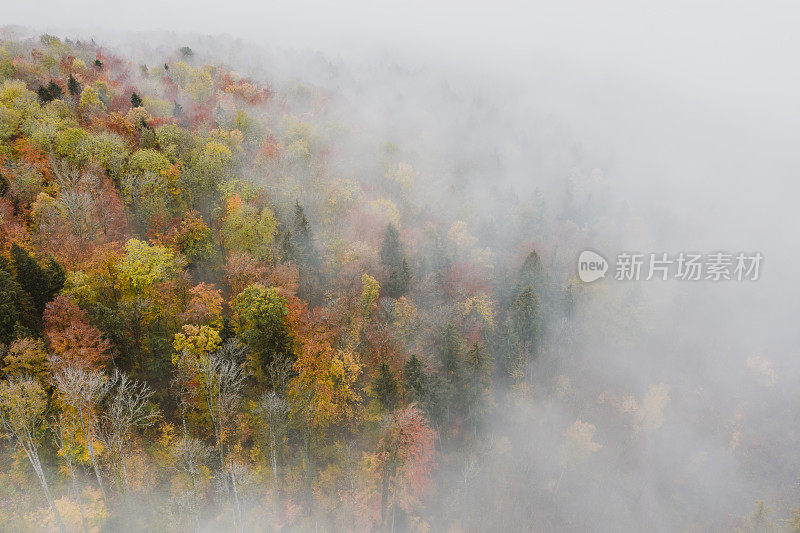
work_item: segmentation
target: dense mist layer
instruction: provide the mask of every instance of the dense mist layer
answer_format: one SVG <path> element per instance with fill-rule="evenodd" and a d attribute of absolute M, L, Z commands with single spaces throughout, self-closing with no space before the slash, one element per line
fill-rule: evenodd
<path fill-rule="evenodd" d="M 45 16 L 30 6 L 14 6 L 1 36 L 10 58 L 36 47 L 43 32 L 96 47 L 87 52 L 130 64 L 119 93 L 158 94 L 161 64 L 209 65 L 272 91 L 265 105 L 208 110 L 218 128 L 241 108 L 288 149 L 300 122 L 314 163 L 279 168 L 238 161 L 218 202 L 193 206 L 220 236 L 223 256 L 236 248 L 223 235 L 231 196 L 272 210 L 279 232 L 292 227 L 295 203 L 304 207 L 318 259 L 313 269 L 270 248 L 263 278 L 287 293 L 278 265 L 299 265 L 297 297 L 305 306 L 295 330 L 307 333 L 368 294 L 367 274 L 382 290 L 367 317 L 330 327 L 333 347 L 354 353 L 364 372 L 354 383 L 362 397 L 356 421 L 338 421 L 315 436 L 293 421 L 287 424 L 282 512 L 272 511 L 272 466 L 265 459 L 269 446 L 252 444 L 248 401 L 279 388 L 262 373 L 248 374 L 241 416 L 227 457 L 232 467 L 210 458 L 202 502 L 211 512 L 176 511 L 177 482 L 160 473 L 158 487 L 137 479 L 125 511 L 102 504 L 88 457 L 77 460 L 94 527 L 125 531 L 128 509 L 151 508 L 140 528 L 165 529 L 174 511 L 174 528 L 209 531 L 256 528 L 294 530 L 611 531 L 800 530 L 798 379 L 797 289 L 792 276 L 798 264 L 796 198 L 799 163 L 792 146 L 800 136 L 800 75 L 793 66 L 800 43 L 790 24 L 798 10 L 787 3 L 674 3 L 649 10 L 634 1 L 599 5 L 582 2 L 530 7 L 408 3 L 328 6 L 306 2 L 260 7 L 234 2 L 203 9 L 195 5 L 127 4 L 114 11 L 91 1 L 52 5 Z M 398 475 L 390 505 L 381 500 L 378 464 L 387 465 L 380 418 L 390 416 L 376 385 L 380 362 L 388 362 L 406 407 L 414 394 L 404 368 L 411 354 L 418 355 L 443 393 L 427 403 L 415 397 L 435 442 L 426 490 L 407 489 L 423 474 Z M 760 252 L 764 258 L 757 281 L 615 281 L 613 264 L 605 279 L 585 284 L 576 279 L 578 254 L 589 248 L 612 262 L 619 253 Z M 3 496 L 2 516 L 15 528 L 55 527 L 27 460 L 11 443 L 3 465 L 16 485 Z M 171 351 L 172 329 L 165 347 L 119 348 L 115 365 L 154 387 L 165 421 L 179 429 L 182 413 L 171 388 L 135 361 Z M 217 283 L 226 299 L 220 336 L 245 341 L 234 285 L 213 266 L 187 268 L 187 281 Z M 473 340 L 490 356 L 486 374 L 462 386 L 475 394 L 466 413 L 460 413 L 455 370 L 448 371 L 449 331 L 456 331 L 459 361 L 471 369 Z M 402 296 L 389 295 L 384 226 L 396 225 L 414 281 Z M 515 343 L 520 294 L 530 282 L 541 304 L 535 347 Z M 4 232 L 3 255 L 18 241 L 38 260 L 69 255 L 21 223 Z M 63 501 L 73 501 L 64 467 L 53 443 L 43 447 L 45 470 Z M 137 432 L 136 464 L 158 455 L 165 434 L 153 426 Z M 68 280 L 62 293 L 88 308 L 74 281 L 80 258 L 63 262 Z M 151 219 L 142 228 L 130 223 L 119 234 L 165 244 Z M 34 518 L 8 503 L 27 482 L 30 501 L 43 510 Z M 242 468 L 241 501 L 229 504 L 229 487 L 211 486 Z M 200 415 L 189 417 L 190 432 L 213 448 L 213 434 Z M 119 335 L 90 309 L 89 321 L 114 342 Z M 401 298 L 419 310 L 411 329 L 402 320 Z M 3 216 L 19 216 L 20 199 Z M 198 135 L 207 130 L 183 124 Z"/>

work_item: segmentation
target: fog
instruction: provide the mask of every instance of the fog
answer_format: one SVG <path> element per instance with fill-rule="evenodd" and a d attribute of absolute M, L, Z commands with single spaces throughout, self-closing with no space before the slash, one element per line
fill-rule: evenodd
<path fill-rule="evenodd" d="M 800 394 L 798 250 L 800 161 L 795 144 L 800 140 L 800 34 L 796 29 L 800 9 L 795 2 L 683 1 L 653 4 L 632 1 L 592 2 L 320 2 L 108 2 L 55 0 L 2 6 L 2 25 L 20 25 L 19 34 L 83 38 L 150 63 L 187 43 L 203 61 L 226 63 L 239 72 L 284 88 L 297 80 L 332 94 L 331 118 L 354 124 L 349 147 L 341 146 L 336 164 L 342 175 L 368 175 L 375 161 L 366 156 L 375 139 L 396 141 L 421 175 L 417 201 L 446 220 L 473 217 L 503 230 L 514 225 L 514 213 L 505 207 L 546 203 L 538 233 L 519 239 L 478 237 L 509 265 L 521 264 L 521 242 L 536 243 L 552 277 L 563 285 L 575 276 L 578 252 L 592 248 L 611 261 L 619 252 L 762 252 L 764 259 L 758 281 L 615 281 L 612 277 L 581 287 L 581 305 L 566 323 L 548 324 L 548 349 L 530 365 L 530 395 L 487 425 L 486 445 L 457 464 L 444 462 L 436 474 L 441 486 L 433 529 L 455 524 L 465 530 L 683 531 L 744 527 L 758 500 L 767 502 L 781 526 L 800 502 Z M 601 446 L 576 464 L 559 458 L 567 430 L 577 419 L 597 426 L 589 441 Z M 491 509 L 496 497 L 513 502 Z"/>

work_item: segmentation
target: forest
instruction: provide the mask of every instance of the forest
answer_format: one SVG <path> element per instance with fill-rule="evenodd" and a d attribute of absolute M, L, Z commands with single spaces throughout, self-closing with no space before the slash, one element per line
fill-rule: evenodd
<path fill-rule="evenodd" d="M 695 389 L 657 379 L 637 390 L 595 381 L 584 335 L 601 318 L 612 321 L 601 335 L 619 345 L 636 346 L 634 333 L 649 327 L 638 287 L 591 288 L 577 281 L 572 260 L 604 220 L 597 203 L 604 195 L 602 171 L 583 163 L 567 140 L 541 159 L 544 172 L 570 184 L 567 193 L 546 200 L 542 191 L 520 197 L 502 185 L 494 192 L 479 177 L 503 172 L 502 156 L 488 149 L 451 158 L 393 138 L 376 138 L 334 91 L 309 83 L 252 77 L 189 46 L 161 47 L 144 61 L 100 44 L 46 35 L 0 40 L 0 419 L 5 438 L 0 449 L 0 530 L 9 531 L 471 531 L 592 530 L 594 520 L 626 529 L 647 522 L 648 506 L 634 473 L 647 462 L 646 447 L 669 421 L 669 405 Z M 688 467 L 670 477 L 660 519 L 679 530 L 800 530 L 800 512 L 747 493 L 748 508 L 709 512 L 691 496 L 693 473 Z M 764 443 L 727 426 L 718 430 L 729 450 L 757 450 Z M 609 468 L 622 478 L 609 501 L 598 503 Z M 756 358 L 751 366 L 762 379 L 770 380 L 769 364 Z M 753 454 L 742 452 L 754 472 L 760 467 Z M 591 511 L 573 508 L 590 499 Z"/>

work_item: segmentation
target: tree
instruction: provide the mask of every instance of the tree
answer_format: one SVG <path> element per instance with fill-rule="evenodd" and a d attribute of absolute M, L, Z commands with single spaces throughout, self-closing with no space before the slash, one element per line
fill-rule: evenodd
<path fill-rule="evenodd" d="M 25 331 L 35 329 L 34 310 L 30 297 L 22 288 L 11 273 L 6 269 L 4 264 L 0 260 L 0 342 L 8 343 Z"/>
<path fill-rule="evenodd" d="M 81 93 L 81 89 L 80 85 L 70 72 L 68 79 L 67 85 L 68 91 L 71 96 L 76 96 Z"/>
<path fill-rule="evenodd" d="M 219 290 L 215 288 L 213 284 L 205 283 L 200 283 L 189 291 L 191 296 L 185 312 L 181 316 L 181 320 L 186 323 L 197 325 L 205 325 L 218 329 L 222 327 L 222 313 L 223 299 Z"/>
<path fill-rule="evenodd" d="M 255 367 L 261 370 L 262 376 L 266 376 L 268 366 L 272 361 L 292 358 L 292 339 L 289 324 L 289 313 L 288 302 L 277 287 L 267 287 L 260 283 L 256 283 L 247 287 L 235 297 L 232 307 L 235 309 L 234 328 L 237 334 L 250 349 L 254 359 Z"/>
<path fill-rule="evenodd" d="M 398 298 L 402 296 L 407 292 L 411 279 L 411 273 L 406 259 L 403 252 L 403 246 L 399 239 L 399 235 L 397 229 L 390 223 L 386 228 L 380 254 L 381 262 L 388 269 L 389 277 L 385 287 L 388 295 L 394 298 Z"/>
<path fill-rule="evenodd" d="M 225 246 L 228 250 L 236 252 L 247 252 L 262 260 L 272 260 L 272 244 L 277 231 L 277 223 L 271 210 L 266 207 L 259 210 L 255 206 L 244 203 L 236 197 L 228 201 L 227 212 L 222 223 L 222 235 Z"/>
<path fill-rule="evenodd" d="M 134 91 L 131 95 L 130 100 L 132 109 L 133 108 L 137 108 L 142 106 L 143 105 L 143 101 L 141 97 L 135 92 Z"/>
<path fill-rule="evenodd" d="M 414 404 L 399 410 L 386 417 L 383 422 L 384 433 L 379 444 L 378 458 L 381 465 L 381 523 L 383 528 L 387 528 L 388 508 L 392 506 L 392 520 L 393 522 L 395 504 L 399 504 L 406 512 L 411 512 L 418 502 L 420 497 L 430 487 L 430 476 L 434 463 L 434 447 L 435 435 L 425 418 Z"/>
<path fill-rule="evenodd" d="M 130 453 L 132 432 L 135 428 L 147 427 L 155 423 L 159 415 L 157 411 L 151 406 L 150 401 L 153 392 L 147 384 L 134 381 L 122 372 L 115 371 L 109 381 L 109 392 L 105 408 L 99 418 L 98 431 L 99 439 L 105 446 L 111 464 L 116 467 L 126 493 L 130 492 L 127 468 L 127 459 Z"/>
<path fill-rule="evenodd" d="M 0 383 L 0 421 L 9 438 L 15 441 L 24 452 L 32 466 L 41 484 L 47 500 L 55 516 L 60 530 L 65 531 L 64 525 L 49 488 L 40 459 L 38 450 L 44 417 L 47 406 L 47 397 L 42 385 L 34 378 L 19 377 Z"/>
<path fill-rule="evenodd" d="M 269 454 L 270 464 L 273 474 L 273 490 L 274 512 L 277 517 L 280 513 L 280 482 L 281 474 L 279 457 L 281 457 L 283 444 L 288 424 L 289 404 L 279 393 L 273 390 L 263 395 L 256 406 L 256 411 L 262 422 L 266 440 L 269 446 Z"/>
<path fill-rule="evenodd" d="M 49 367 L 47 359 L 48 355 L 43 342 L 39 339 L 27 337 L 15 341 L 10 344 L 3 359 L 3 364 L 2 371 L 4 375 L 17 377 L 28 376 L 37 378 L 42 384 L 46 383 L 49 376 Z"/>
<path fill-rule="evenodd" d="M 65 281 L 65 274 L 63 268 L 55 261 L 51 259 L 43 269 L 28 252 L 15 243 L 11 246 L 11 256 L 17 275 L 17 280 L 19 284 L 30 296 L 36 310 L 40 315 L 44 310 L 45 306 L 63 286 Z"/>
<path fill-rule="evenodd" d="M 324 330 L 324 326 L 317 324 L 312 327 L 302 346 L 301 351 L 294 365 L 296 374 L 289 384 L 287 395 L 290 402 L 292 416 L 302 432 L 305 452 L 306 502 L 306 512 L 310 515 L 313 509 L 313 500 L 312 487 L 314 472 L 314 459 L 313 455 L 314 441 L 332 424 L 345 420 L 352 420 L 355 414 L 355 406 L 361 399 L 356 387 L 356 381 L 361 373 L 361 367 L 352 352 L 345 350 L 335 350 L 330 343 L 330 334 Z"/>
<path fill-rule="evenodd" d="M 56 444 L 58 454 L 62 459 L 69 472 L 73 494 L 78 505 L 83 529 L 84 533 L 88 533 L 88 527 L 86 517 L 78 483 L 76 472 L 77 468 L 76 464 L 79 459 L 81 452 L 80 447 L 75 441 L 73 437 L 77 431 L 74 420 L 63 412 L 58 417 L 53 428 L 54 443 Z"/>
<path fill-rule="evenodd" d="M 141 294 L 150 288 L 154 283 L 166 280 L 170 278 L 183 268 L 184 264 L 183 258 L 177 255 L 172 251 L 160 245 L 151 245 L 136 239 L 130 239 L 125 245 L 125 255 L 119 265 L 119 269 L 126 277 L 131 287 L 136 294 Z"/>
<path fill-rule="evenodd" d="M 54 368 L 53 383 L 62 402 L 71 409 L 79 424 L 86 443 L 86 448 L 104 500 L 108 506 L 109 501 L 105 488 L 95 445 L 97 433 L 97 406 L 108 392 L 112 384 L 106 374 L 77 363 L 66 363 L 53 357 L 50 364 Z"/>
<path fill-rule="evenodd" d="M 539 297 L 533 287 L 529 285 L 519 294 L 513 303 L 510 310 L 510 331 L 512 338 L 518 342 L 529 354 L 535 355 L 539 347 L 542 331 L 542 325 L 541 306 Z"/>
<path fill-rule="evenodd" d="M 378 368 L 378 373 L 372 383 L 372 389 L 373 393 L 383 407 L 388 411 L 392 411 L 396 406 L 399 400 L 399 393 L 397 380 L 386 362 L 382 361 Z"/>
<path fill-rule="evenodd" d="M 234 498 L 237 525 L 241 528 L 241 507 L 239 499 L 236 470 L 229 444 L 229 440 L 233 431 L 232 424 L 236 410 L 240 401 L 240 394 L 245 378 L 239 356 L 242 350 L 237 341 L 233 340 L 223 345 L 217 352 L 209 356 L 201 358 L 200 367 L 202 393 L 214 431 L 216 444 L 221 466 L 227 469 L 228 477 Z"/>
<path fill-rule="evenodd" d="M 112 346 L 110 342 L 103 333 L 89 322 L 88 313 L 76 305 L 72 299 L 64 295 L 60 295 L 47 304 L 44 312 L 45 334 L 54 352 L 61 358 L 67 361 L 74 361 L 92 367 L 98 367 L 104 363 L 110 358 Z"/>
<path fill-rule="evenodd" d="M 37 93 L 42 103 L 50 102 L 56 99 L 60 98 L 63 93 L 61 86 L 51 79 L 47 86 L 41 86 L 37 89 Z"/>
<path fill-rule="evenodd" d="M 205 463 L 213 453 L 213 449 L 201 440 L 184 434 L 181 438 L 176 439 L 172 448 L 172 453 L 175 459 L 177 469 L 190 480 L 191 486 L 189 493 L 190 503 L 190 510 L 194 516 L 195 531 L 200 531 L 200 507 L 201 487 L 200 482 Z"/>
<path fill-rule="evenodd" d="M 429 373 L 425 365 L 416 355 L 412 355 L 403 367 L 404 388 L 407 394 L 406 401 L 410 403 L 415 403 L 423 408 L 430 421 L 439 423 L 443 418 L 443 407 L 441 397 L 447 388 L 445 383 L 437 376 Z"/>

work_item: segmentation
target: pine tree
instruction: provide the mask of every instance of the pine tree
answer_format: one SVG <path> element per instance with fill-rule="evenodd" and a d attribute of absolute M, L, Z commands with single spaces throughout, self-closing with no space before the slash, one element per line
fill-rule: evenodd
<path fill-rule="evenodd" d="M 46 268 L 42 268 L 30 254 L 15 243 L 11 248 L 11 254 L 16 272 L 17 281 L 24 291 L 28 293 L 36 311 L 40 316 L 45 306 L 63 286 L 65 279 L 65 274 L 62 267 L 51 259 Z"/>
<path fill-rule="evenodd" d="M 387 411 L 391 411 L 396 407 L 399 400 L 399 392 L 397 379 L 392 372 L 387 363 L 384 361 L 379 365 L 377 377 L 373 380 L 372 387 L 373 392 L 380 403 Z"/>
<path fill-rule="evenodd" d="M 385 286 L 386 294 L 393 298 L 398 298 L 407 292 L 411 281 L 411 272 L 403 252 L 403 246 L 399 239 L 399 235 L 397 229 L 390 223 L 385 230 L 384 237 L 380 254 L 381 261 L 387 268 L 389 272 L 389 277 Z"/>
<path fill-rule="evenodd" d="M 67 87 L 70 95 L 75 96 L 79 95 L 81 91 L 80 85 L 71 73 L 68 79 Z"/>
<path fill-rule="evenodd" d="M 512 338 L 522 345 L 531 355 L 535 355 L 538 349 L 542 332 L 542 317 L 540 300 L 536 291 L 530 284 L 519 294 L 513 303 L 510 310 L 510 331 Z"/>
<path fill-rule="evenodd" d="M 28 296 L 17 282 L 4 264 L 0 264 L 0 343 L 8 344 L 17 337 L 24 336 L 26 329 L 33 329 L 33 307 Z"/>
<path fill-rule="evenodd" d="M 384 234 L 384 237 L 380 254 L 380 258 L 382 263 L 391 269 L 398 269 L 402 266 L 403 254 L 402 245 L 399 239 L 399 234 L 396 228 L 392 224 L 388 224 Z"/>
<path fill-rule="evenodd" d="M 297 200 L 295 204 L 294 223 L 294 237 L 296 252 L 298 256 L 296 259 L 308 267 L 316 269 L 319 265 L 319 257 L 314 242 L 314 237 L 302 205 Z"/>
<path fill-rule="evenodd" d="M 408 396 L 407 401 L 414 402 L 424 403 L 428 397 L 430 380 L 423 363 L 416 355 L 412 355 L 405 364 L 402 371 L 405 388 Z"/>
<path fill-rule="evenodd" d="M 50 80 L 47 86 L 40 86 L 37 90 L 37 94 L 42 103 L 46 103 L 54 100 L 58 98 L 62 95 L 63 91 L 59 85 L 53 80 Z"/>
<path fill-rule="evenodd" d="M 142 98 L 135 92 L 134 91 L 131 95 L 130 100 L 132 109 L 133 108 L 137 108 L 142 106 L 143 102 Z"/>

